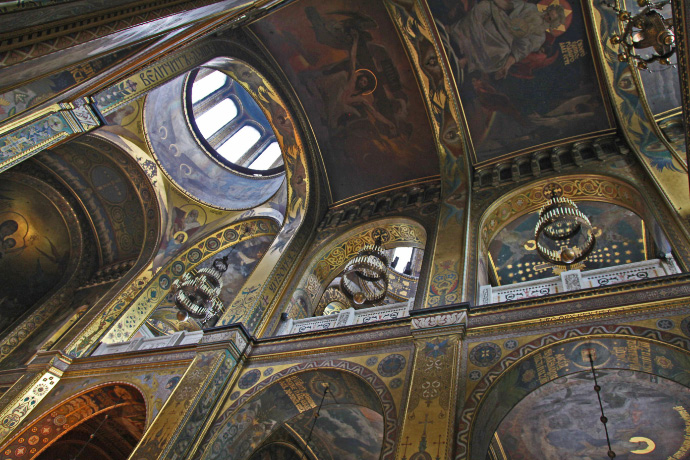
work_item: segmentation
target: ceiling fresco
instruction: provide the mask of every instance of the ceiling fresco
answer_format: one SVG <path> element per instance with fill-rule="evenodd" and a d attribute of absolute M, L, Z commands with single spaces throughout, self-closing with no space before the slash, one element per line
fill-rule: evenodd
<path fill-rule="evenodd" d="M 582 213 L 588 216 L 594 227 L 597 240 L 591 255 L 584 261 L 573 266 L 582 270 L 594 269 L 647 260 L 648 250 L 644 225 L 639 216 L 627 209 L 613 204 L 601 202 L 576 202 Z M 545 262 L 537 253 L 534 241 L 534 230 L 539 216 L 534 212 L 516 219 L 501 230 L 489 245 L 490 263 L 492 265 L 493 277 L 502 285 L 517 283 L 559 275 L 561 267 Z"/>
<path fill-rule="evenodd" d="M 0 330 L 6 327 L 59 284 L 65 274 L 64 269 L 71 256 L 71 244 L 70 231 L 62 214 L 53 202 L 59 194 L 53 189 L 40 181 L 23 181 L 19 175 L 4 174 L 0 189 L 0 280 Z"/>
<path fill-rule="evenodd" d="M 543 0 L 539 1 L 507 0 L 470 0 L 462 2 L 436 0 L 429 3 L 453 71 L 474 148 L 475 161 L 480 163 L 568 138 L 599 132 L 613 127 L 596 73 L 581 4 L 578 0 Z"/>
<path fill-rule="evenodd" d="M 378 458 L 382 447 L 384 430 L 381 401 L 370 385 L 356 375 L 332 370 L 321 370 L 293 374 L 274 383 L 243 405 L 225 421 L 221 415 L 222 425 L 219 431 L 215 433 L 205 458 L 213 459 L 243 458 L 268 439 L 270 434 L 291 421 L 299 422 L 300 415 L 307 413 L 306 417 L 311 421 L 311 410 L 317 407 L 321 400 L 325 382 L 329 385 L 331 395 L 324 399 L 322 411 L 324 421 L 320 416 L 318 424 L 323 421 L 316 439 L 323 439 L 319 450 L 337 455 L 331 458 Z M 245 389 L 257 382 L 262 376 L 258 369 L 247 371 L 238 381 L 238 389 Z M 371 457 L 360 456 L 364 446 L 377 454 Z M 363 433 L 357 429 L 380 430 L 380 434 L 373 431 Z M 303 426 L 292 427 L 303 434 Z"/>
<path fill-rule="evenodd" d="M 439 165 L 430 125 L 414 74 L 383 3 L 364 0 L 340 0 L 325 2 L 317 0 L 303 0 L 291 4 L 256 23 L 252 29 L 286 73 L 287 78 L 295 89 L 309 117 L 320 147 L 333 201 L 338 202 L 350 197 L 414 179 L 438 175 Z"/>
<path fill-rule="evenodd" d="M 598 420 L 601 415 L 590 371 L 583 371 L 551 382 L 530 393 L 503 419 L 497 433 L 508 460 L 528 460 L 537 458 L 546 460 L 575 459 L 602 459 L 607 457 L 608 448 L 603 426 Z M 665 378 L 628 370 L 597 370 L 597 376 L 611 441 L 611 447 L 619 460 L 686 459 L 686 439 L 684 435 L 690 428 L 690 420 L 687 412 L 690 407 L 690 393 L 686 387 Z M 662 356 L 665 362 L 672 362 Z"/>
<path fill-rule="evenodd" d="M 384 422 L 383 416 L 377 412 L 362 406 L 352 405 L 338 405 L 323 408 L 320 412 L 317 423 L 313 424 L 314 417 L 311 412 L 305 412 L 285 424 L 299 434 L 302 439 L 306 439 L 313 425 L 312 437 L 309 446 L 318 459 L 329 460 L 335 460 L 349 458 L 361 460 L 376 460 L 380 458 L 380 453 L 383 442 Z"/>

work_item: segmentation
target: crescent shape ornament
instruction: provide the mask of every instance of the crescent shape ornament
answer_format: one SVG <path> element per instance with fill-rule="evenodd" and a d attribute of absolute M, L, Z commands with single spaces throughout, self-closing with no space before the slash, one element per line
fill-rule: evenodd
<path fill-rule="evenodd" d="M 656 445 L 651 439 L 644 437 L 632 437 L 628 442 L 635 443 L 646 443 L 646 447 L 642 449 L 632 450 L 631 453 L 636 454 L 646 454 L 651 452 L 655 449 Z"/>

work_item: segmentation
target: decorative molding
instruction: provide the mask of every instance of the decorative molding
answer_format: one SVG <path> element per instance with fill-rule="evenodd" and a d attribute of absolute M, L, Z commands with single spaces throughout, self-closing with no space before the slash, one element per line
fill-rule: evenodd
<path fill-rule="evenodd" d="M 329 209 L 317 228 L 319 232 L 329 229 L 353 225 L 372 219 L 385 217 L 390 214 L 413 210 L 424 215 L 435 214 L 438 209 L 437 205 L 440 199 L 441 187 L 440 181 L 436 180 L 412 185 L 404 188 L 386 191 L 354 200 Z"/>
<path fill-rule="evenodd" d="M 92 130 L 101 124 L 93 108 L 82 100 L 75 105 L 68 103 L 61 103 L 50 107 L 49 113 L 31 121 L 27 124 L 13 129 L 10 124 L 0 127 L 0 171 L 1 172 L 47 148 L 63 142 L 79 134 Z M 9 129 L 5 132 L 2 128 Z"/>
<path fill-rule="evenodd" d="M 474 191 L 494 188 L 500 185 L 533 178 L 538 178 L 548 172 L 566 173 L 589 164 L 598 162 L 618 156 L 628 156 L 630 150 L 624 140 L 614 134 L 570 143 L 543 150 L 528 153 L 490 165 L 480 167 L 475 171 L 472 187 Z"/>
<path fill-rule="evenodd" d="M 417 317 L 413 317 L 411 321 L 411 329 L 416 330 L 463 325 L 467 325 L 467 314 L 464 310 L 459 312 L 441 313 L 428 316 Z"/>

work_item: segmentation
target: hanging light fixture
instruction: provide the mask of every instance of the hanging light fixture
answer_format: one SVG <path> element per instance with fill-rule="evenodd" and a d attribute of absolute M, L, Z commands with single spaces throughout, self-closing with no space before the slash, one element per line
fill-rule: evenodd
<path fill-rule="evenodd" d="M 202 268 L 197 270 L 193 269 L 185 273 L 173 282 L 171 290 L 174 295 L 174 301 L 181 314 L 177 317 L 182 321 L 186 320 L 188 316 L 201 320 L 203 326 L 213 318 L 219 316 L 223 313 L 224 307 L 219 297 L 223 286 L 222 275 L 228 268 L 228 261 L 231 251 L 223 257 L 214 260 L 211 267 Z"/>
<path fill-rule="evenodd" d="M 588 357 L 594 382 L 594 389 L 597 396 L 599 406 L 601 414 L 600 420 L 604 427 L 605 434 L 608 448 L 607 456 L 612 459 L 616 457 L 616 453 L 612 450 L 611 443 L 607 424 L 609 419 L 605 416 L 603 405 L 601 398 L 601 387 L 598 383 L 596 373 L 594 366 L 594 362 L 591 350 L 588 354 Z"/>
<path fill-rule="evenodd" d="M 603 3 L 615 11 L 624 28 L 622 35 L 613 35 L 610 39 L 610 43 L 621 46 L 621 51 L 618 56 L 619 61 L 624 62 L 631 57 L 639 69 L 647 69 L 648 64 L 656 61 L 666 65 L 671 65 L 670 59 L 676 51 L 672 19 L 664 17 L 660 12 L 664 6 L 671 4 L 670 0 L 654 3 L 647 0 L 638 0 L 638 4 L 645 8 L 634 16 L 629 12 L 619 8 L 613 4 Z M 637 51 L 652 48 L 654 53 L 645 58 L 639 55 Z"/>
<path fill-rule="evenodd" d="M 535 232 L 536 249 L 539 255 L 545 260 L 553 264 L 569 266 L 584 259 L 591 253 L 596 241 L 591 223 L 572 200 L 562 197 L 562 188 L 557 184 L 553 183 L 544 187 L 544 196 L 549 200 L 540 210 Z"/>
<path fill-rule="evenodd" d="M 341 289 L 357 306 L 370 305 L 383 300 L 387 292 L 388 284 L 387 274 L 388 260 L 385 251 L 381 245 L 381 239 L 377 238 L 374 245 L 365 245 L 347 265 L 341 278 L 340 285 Z"/>

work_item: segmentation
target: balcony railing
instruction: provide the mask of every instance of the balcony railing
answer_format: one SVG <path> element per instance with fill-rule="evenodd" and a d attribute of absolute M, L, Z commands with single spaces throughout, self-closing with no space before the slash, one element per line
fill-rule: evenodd
<path fill-rule="evenodd" d="M 199 343 L 204 335 L 203 331 L 187 332 L 183 331 L 169 335 L 151 338 L 140 338 L 125 342 L 115 343 L 110 344 L 106 343 L 101 343 L 91 356 L 106 355 L 129 352 L 193 344 Z"/>
<path fill-rule="evenodd" d="M 586 271 L 574 270 L 562 272 L 560 276 L 502 286 L 481 286 L 478 305 L 482 305 L 519 300 L 553 294 L 612 285 L 625 282 L 636 281 L 680 273 L 679 269 L 673 258 L 670 255 L 663 259 L 655 259 L 639 262 Z"/>
<path fill-rule="evenodd" d="M 409 301 L 357 310 L 351 308 L 327 316 L 313 317 L 294 320 L 290 319 L 284 322 L 276 335 L 284 335 L 331 329 L 339 327 L 377 322 L 381 321 L 401 318 L 409 316 L 409 311 L 414 303 L 414 299 L 407 300 Z"/>

